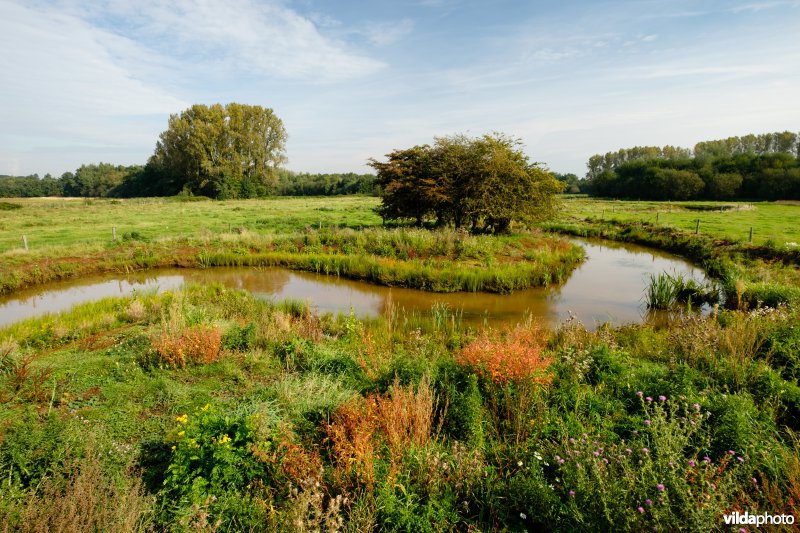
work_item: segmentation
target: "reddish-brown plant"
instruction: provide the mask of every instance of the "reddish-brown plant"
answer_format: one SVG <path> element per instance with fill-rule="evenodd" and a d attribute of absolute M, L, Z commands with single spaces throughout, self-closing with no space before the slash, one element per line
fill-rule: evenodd
<path fill-rule="evenodd" d="M 499 385 L 513 381 L 528 380 L 538 383 L 547 383 L 550 379 L 547 370 L 553 361 L 552 357 L 545 352 L 546 332 L 534 324 L 533 326 L 519 326 L 512 330 L 501 331 L 485 330 L 473 341 L 461 350 L 457 355 L 457 362 L 472 369 L 484 378 Z"/>
<path fill-rule="evenodd" d="M 179 336 L 170 335 L 166 332 L 152 339 L 152 344 L 161 358 L 167 365 L 177 368 L 182 367 L 190 363 L 199 364 L 211 363 L 218 359 L 221 346 L 221 333 L 219 328 L 199 325 L 185 329 Z"/>

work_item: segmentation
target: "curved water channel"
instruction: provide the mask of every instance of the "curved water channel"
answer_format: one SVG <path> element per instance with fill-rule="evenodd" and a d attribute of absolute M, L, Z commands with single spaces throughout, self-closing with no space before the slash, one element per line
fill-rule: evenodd
<path fill-rule="evenodd" d="M 591 329 L 606 321 L 616 325 L 662 318 L 646 312 L 643 297 L 648 275 L 662 272 L 677 273 L 702 281 L 706 280 L 703 271 L 679 257 L 660 251 L 635 245 L 596 240 L 572 239 L 585 248 L 587 258 L 561 286 L 521 290 L 509 295 L 485 293 L 434 293 L 411 289 L 394 288 L 329 276 L 277 268 L 255 268 L 245 267 L 198 269 L 157 269 L 131 274 L 111 274 L 37 286 L 0 299 L 0 328 L 31 317 L 67 310 L 74 305 L 107 297 L 129 295 L 136 291 L 173 290 L 187 283 L 221 283 L 225 286 L 246 289 L 258 297 L 277 300 L 296 299 L 308 301 L 318 312 L 349 313 L 351 309 L 360 317 L 383 315 L 393 308 L 401 312 L 428 313 L 435 304 L 445 304 L 452 310 L 460 312 L 465 323 L 518 323 L 528 314 L 552 324 L 560 323 L 573 315 Z"/>

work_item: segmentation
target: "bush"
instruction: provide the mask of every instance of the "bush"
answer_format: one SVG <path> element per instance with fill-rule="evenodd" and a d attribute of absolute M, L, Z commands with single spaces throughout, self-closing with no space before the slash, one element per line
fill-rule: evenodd
<path fill-rule="evenodd" d="M 188 364 L 204 364 L 216 361 L 220 353 L 221 341 L 221 335 L 218 328 L 199 325 L 187 328 L 177 337 L 165 332 L 152 339 L 153 348 L 157 351 L 163 363 L 174 368 L 184 367 Z"/>
<path fill-rule="evenodd" d="M 228 350 L 242 352 L 250 350 L 255 344 L 256 340 L 256 328 L 255 324 L 251 322 L 244 326 L 234 325 L 222 338 L 222 347 Z"/>
<path fill-rule="evenodd" d="M 515 330 L 503 332 L 483 331 L 478 337 L 459 352 L 456 359 L 459 364 L 471 368 L 485 380 L 500 384 L 512 381 L 527 380 L 542 383 L 551 381 L 547 371 L 553 359 L 544 352 L 547 333 L 535 326 L 530 327 L 518 326 Z"/>

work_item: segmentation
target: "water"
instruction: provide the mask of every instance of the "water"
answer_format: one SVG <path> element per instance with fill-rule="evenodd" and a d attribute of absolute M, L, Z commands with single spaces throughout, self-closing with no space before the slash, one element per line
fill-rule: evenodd
<path fill-rule="evenodd" d="M 317 274 L 270 268 L 157 269 L 139 273 L 98 276 L 72 281 L 41 285 L 0 299 L 0 327 L 34 316 L 67 310 L 75 304 L 97 300 L 105 297 L 130 295 L 135 291 L 157 291 L 174 290 L 187 283 L 220 283 L 228 287 L 245 289 L 259 297 L 278 300 L 295 299 L 307 301 L 320 312 L 353 312 L 360 317 L 384 315 L 392 307 L 410 312 L 428 313 L 434 304 L 445 304 L 453 310 L 461 310 L 464 321 L 472 323 L 517 323 L 528 314 L 555 325 L 572 315 L 591 328 L 607 321 L 615 325 L 654 319 L 644 307 L 643 296 L 649 275 L 662 272 L 677 273 L 702 281 L 707 280 L 702 270 L 671 254 L 638 246 L 605 241 L 574 239 L 586 249 L 587 259 L 562 286 L 518 291 L 510 295 L 483 293 L 433 293 L 410 289 L 393 288 Z"/>

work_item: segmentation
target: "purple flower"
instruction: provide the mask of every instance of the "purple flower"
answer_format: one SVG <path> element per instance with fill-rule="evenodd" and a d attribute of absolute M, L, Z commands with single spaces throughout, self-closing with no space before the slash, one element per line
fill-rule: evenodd
<path fill-rule="evenodd" d="M 558 462 L 560 464 L 564 464 L 565 460 L 563 459 L 559 459 Z"/>
<path fill-rule="evenodd" d="M 711 463 L 711 461 L 710 457 L 706 456 L 704 456 L 703 461 L 704 462 L 708 464 L 709 463 Z"/>
<path fill-rule="evenodd" d="M 652 506 L 653 504 L 652 500 L 648 499 L 644 502 L 649 506 Z"/>
<path fill-rule="evenodd" d="M 592 452 L 594 456 L 599 456 L 599 452 L 598 451 L 594 451 Z"/>
<path fill-rule="evenodd" d="M 744 463 L 745 461 L 746 460 L 742 457 L 741 456 L 737 457 L 737 459 L 740 463 Z"/>
<path fill-rule="evenodd" d="M 638 512 L 641 514 L 643 514 L 645 512 L 644 508 L 640 506 L 640 507 L 637 508 Z"/>
<path fill-rule="evenodd" d="M 660 492 L 664 492 L 665 488 L 666 487 L 662 484 L 658 484 L 657 487 L 658 491 Z"/>
<path fill-rule="evenodd" d="M 629 448 L 626 448 L 625 451 L 627 454 L 631 454 L 632 452 L 633 451 Z"/>
<path fill-rule="evenodd" d="M 650 426 L 651 422 L 650 420 L 645 420 L 644 423 L 645 425 Z"/>
<path fill-rule="evenodd" d="M 602 459 L 605 464 L 608 464 L 609 462 L 607 458 L 604 458 Z"/>
<path fill-rule="evenodd" d="M 689 466 L 691 467 L 695 467 L 696 465 L 695 461 L 690 459 L 688 462 Z"/>
<path fill-rule="evenodd" d="M 646 454 L 650 451 L 646 448 L 642 448 L 642 453 Z"/>
<path fill-rule="evenodd" d="M 576 468 L 580 469 L 581 468 L 581 464 L 580 463 L 576 463 Z"/>
<path fill-rule="evenodd" d="M 637 391 L 636 394 L 638 397 L 642 397 L 643 395 L 643 391 L 639 390 L 641 391 Z"/>
<path fill-rule="evenodd" d="M 556 462 L 557 461 L 558 461 L 562 458 L 558 455 L 555 455 Z"/>
<path fill-rule="evenodd" d="M 576 496 L 575 495 L 575 491 L 574 490 L 570 490 L 569 492 L 569 496 L 572 497 Z"/>
<path fill-rule="evenodd" d="M 697 410 L 699 413 L 700 409 L 700 405 L 697 403 L 693 404 L 693 406 L 696 412 Z"/>
<path fill-rule="evenodd" d="M 691 420 L 690 423 L 690 425 L 695 426 L 696 424 L 697 423 L 693 420 Z"/>
<path fill-rule="evenodd" d="M 575 439 L 574 438 L 570 438 L 569 441 L 572 445 L 573 444 L 575 443 Z"/>
<path fill-rule="evenodd" d="M 585 433 L 583 433 L 582 436 L 583 438 L 587 438 L 587 434 Z"/>
<path fill-rule="evenodd" d="M 645 398 L 647 402 L 651 402 L 653 401 L 652 397 L 649 397 L 649 396 Z"/>
<path fill-rule="evenodd" d="M 713 483 L 711 483 L 710 486 L 712 490 L 715 490 L 716 489 L 716 485 Z"/>
<path fill-rule="evenodd" d="M 735 455 L 735 452 L 733 450 L 729 450 L 728 453 L 731 455 Z"/>
<path fill-rule="evenodd" d="M 756 484 L 756 486 L 758 482 L 756 478 L 754 476 L 752 479 L 753 484 Z"/>
<path fill-rule="evenodd" d="M 667 400 L 666 396 L 662 395 L 661 395 L 658 397 L 660 401 L 665 401 Z"/>

